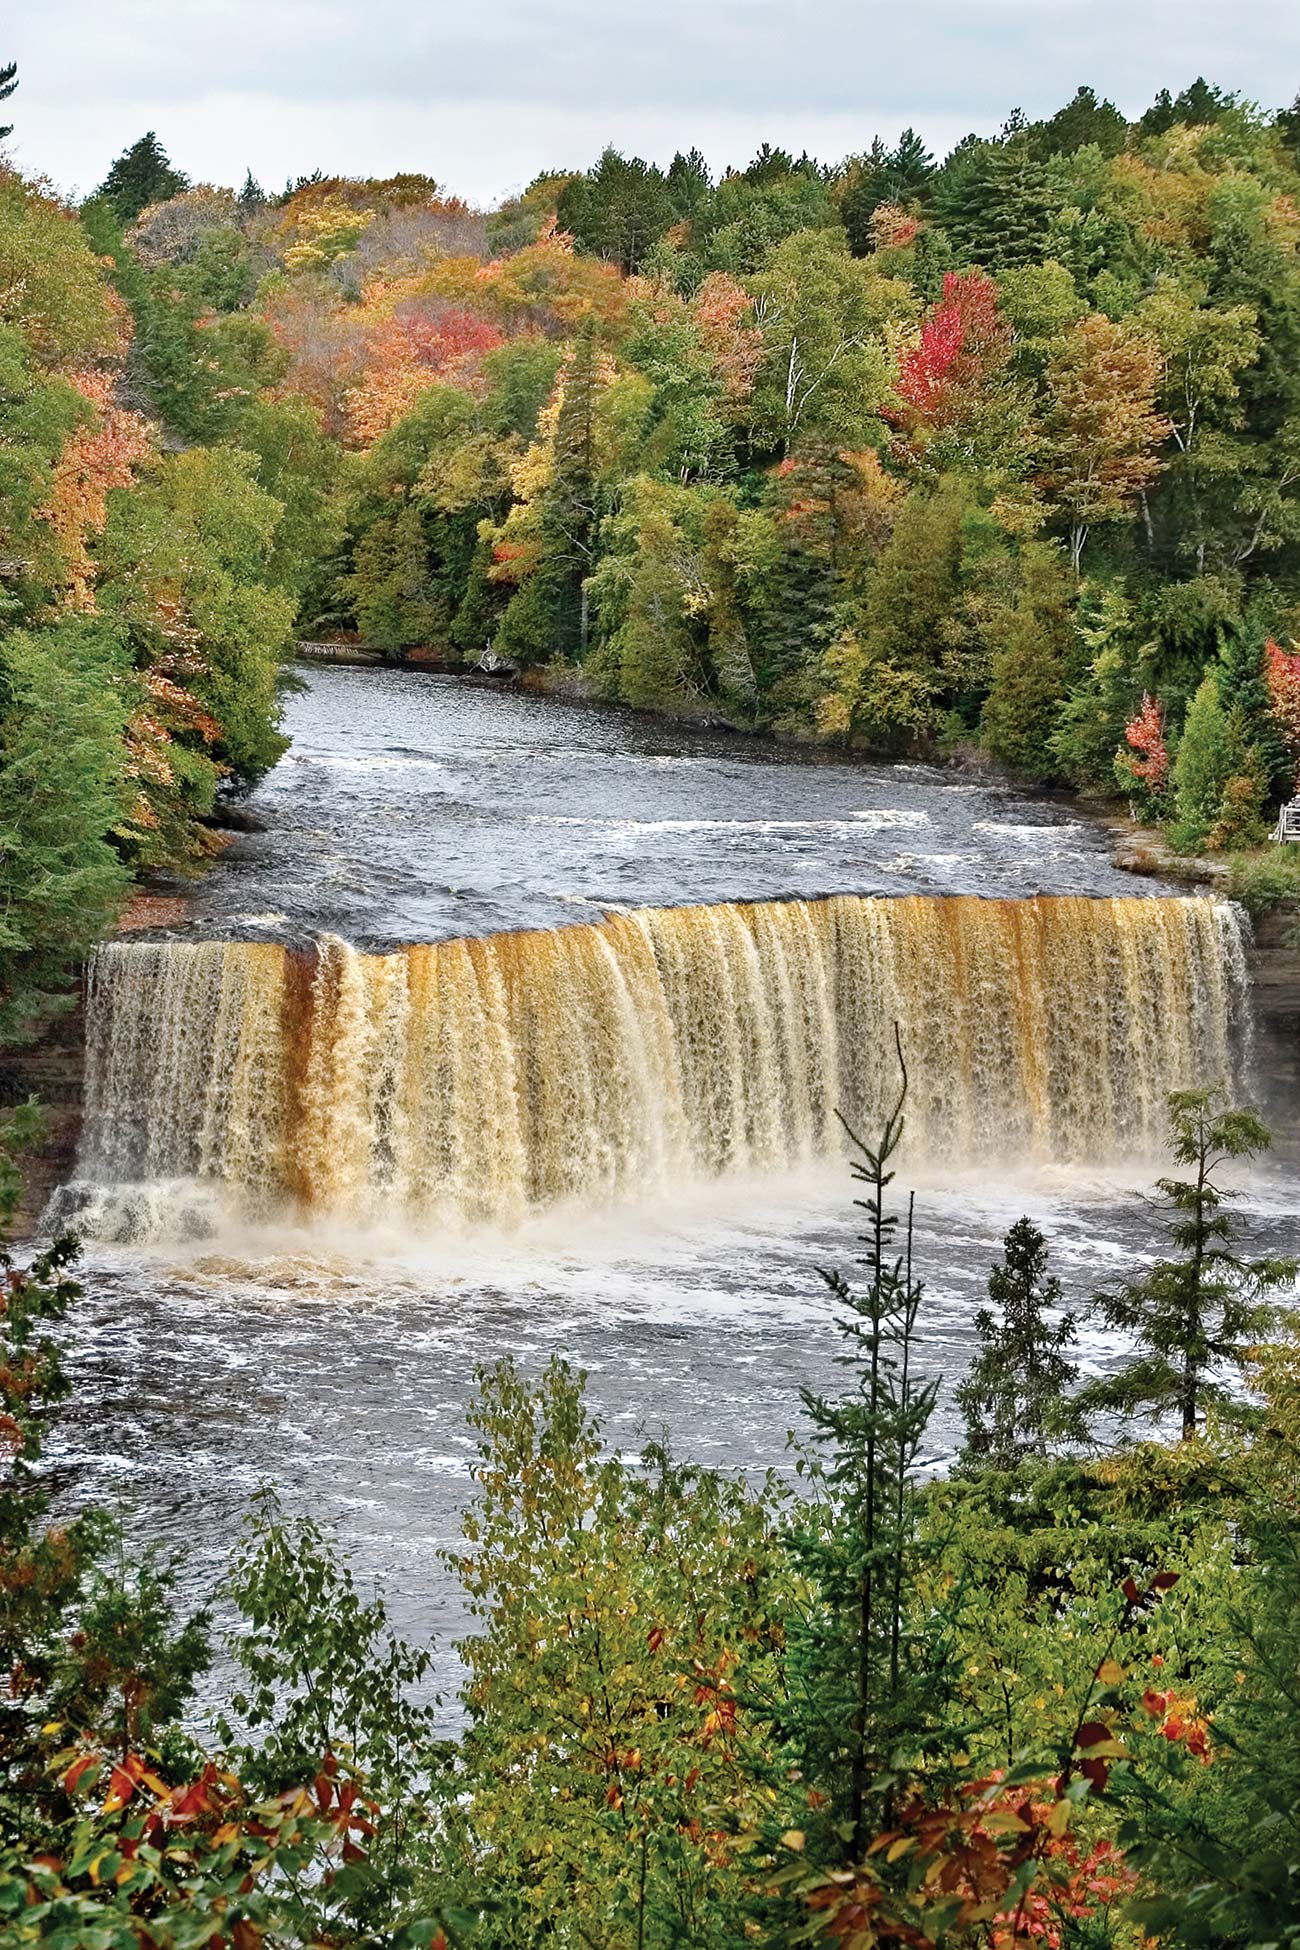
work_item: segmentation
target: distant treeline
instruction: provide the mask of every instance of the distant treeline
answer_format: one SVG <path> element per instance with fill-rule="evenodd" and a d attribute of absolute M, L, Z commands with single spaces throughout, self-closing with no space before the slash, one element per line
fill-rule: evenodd
<path fill-rule="evenodd" d="M 53 797 L 44 835 L 14 826 L 21 954 L 62 956 L 140 864 L 197 856 L 217 783 L 254 777 L 276 754 L 275 664 L 294 632 L 354 631 L 372 645 L 545 666 L 598 696 L 895 752 L 980 746 L 1024 780 L 1127 795 L 1192 851 L 1254 842 L 1295 784 L 1300 727 L 1300 107 L 1271 115 L 1199 81 L 1132 122 L 1086 88 L 1053 117 L 962 142 L 940 163 L 911 130 L 832 167 L 772 148 L 716 179 L 696 150 L 663 169 L 608 149 L 587 172 L 546 174 L 497 211 L 477 213 L 419 174 L 372 182 L 307 175 L 277 194 L 188 184 L 151 133 L 120 157 L 78 217 L 11 173 L 0 182 L 0 323 L 8 366 L 0 544 L 10 728 L 0 795 L 26 808 L 25 764 Z M 63 942 L 22 918 L 22 860 L 29 857 L 46 906 L 70 873 Z"/>

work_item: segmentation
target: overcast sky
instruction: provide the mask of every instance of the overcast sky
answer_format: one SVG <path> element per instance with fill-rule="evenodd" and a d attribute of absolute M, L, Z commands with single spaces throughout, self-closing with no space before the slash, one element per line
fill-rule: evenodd
<path fill-rule="evenodd" d="M 495 201 L 544 168 L 583 166 L 607 143 L 666 162 L 677 147 L 701 146 L 715 167 L 744 163 L 763 140 L 833 160 L 911 122 L 940 151 L 969 130 L 994 132 L 1013 106 L 1049 113 L 1086 81 L 1136 115 L 1163 85 L 1176 91 L 1198 73 L 1274 108 L 1300 92 L 1300 9 L 1295 0 L 849 0 L 407 0 L 21 0 L 0 17 L 0 60 L 19 59 L 21 88 L 6 106 L 16 161 L 68 190 L 93 188 L 114 156 L 149 127 L 193 179 L 238 183 L 249 166 L 269 189 L 311 169 L 368 176 L 418 169 L 475 202 Z"/>

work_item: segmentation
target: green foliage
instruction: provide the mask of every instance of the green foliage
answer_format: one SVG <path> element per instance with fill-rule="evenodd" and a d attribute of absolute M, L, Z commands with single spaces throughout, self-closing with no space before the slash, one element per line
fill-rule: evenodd
<path fill-rule="evenodd" d="M 956 247 L 960 261 L 996 272 L 1044 258 L 1054 200 L 1046 167 L 1039 158 L 1028 133 L 1022 128 L 1007 134 L 998 142 L 974 142 L 953 152 L 933 184 L 935 214 Z"/>
<path fill-rule="evenodd" d="M 273 1489 L 256 1496 L 225 1588 L 242 1621 L 230 1644 L 241 1676 L 217 1731 L 241 1779 L 260 1797 L 269 1798 L 313 1777 L 323 1755 L 333 1756 L 347 1778 L 360 1782 L 375 1805 L 364 1876 L 358 1875 L 344 1906 L 355 1927 L 373 1930 L 394 1925 L 408 1908 L 422 1862 L 427 1861 L 441 1755 L 433 1706 L 414 1699 L 427 1675 L 431 1657 L 393 1636 L 382 1599 L 359 1594 L 351 1568 L 314 1521 L 285 1519 Z"/>
<path fill-rule="evenodd" d="M 1220 678 L 1212 670 L 1206 674 L 1190 706 L 1172 768 L 1175 819 L 1170 829 L 1171 842 L 1182 851 L 1225 850 L 1264 838 L 1261 814 L 1267 801 L 1267 771 L 1258 754 L 1251 749 L 1241 712 L 1223 705 Z"/>
<path fill-rule="evenodd" d="M 127 713 L 122 650 L 112 631 L 95 619 L 74 619 L 42 630 L 10 633 L 0 647 L 0 886 L 3 890 L 3 918 L 0 922 L 0 1041 L 32 1035 L 61 1001 L 69 976 L 113 920 L 127 890 L 128 876 L 112 844 L 129 804 L 122 737 Z"/>
<path fill-rule="evenodd" d="M 1184 1950 L 1208 1950 L 1226 1943 L 1258 1950 L 1300 1944 L 1300 1703 L 1295 1678 L 1300 1669 L 1300 1542 L 1294 1524 L 1259 1512 L 1250 1541 L 1254 1572 L 1230 1610 L 1223 1656 L 1237 1669 L 1214 1720 L 1215 1759 L 1191 1793 L 1175 1747 L 1132 1794 L 1119 1837 L 1150 1886 L 1134 1907 L 1134 1921 L 1147 1932 Z"/>
<path fill-rule="evenodd" d="M 1292 845 L 1273 846 L 1262 853 L 1235 855 L 1229 859 L 1226 891 L 1230 899 L 1240 902 L 1252 916 L 1257 918 L 1277 908 L 1300 899 L 1300 850 Z"/>
<path fill-rule="evenodd" d="M 795 1725 L 808 1775 L 824 1798 L 829 1828 L 826 1857 L 860 1858 L 873 1834 L 888 1825 L 906 1781 L 921 1761 L 950 1652 L 939 1620 L 922 1635 L 907 1597 L 916 1581 L 923 1551 L 918 1537 L 916 1462 L 938 1396 L 938 1379 L 922 1380 L 915 1371 L 915 1335 L 923 1291 L 912 1272 L 911 1205 L 902 1242 L 897 1236 L 901 1218 L 888 1204 L 894 1158 L 903 1137 L 906 1070 L 898 1097 L 874 1146 L 854 1136 L 853 1177 L 863 1187 L 865 1287 L 855 1288 L 838 1271 L 821 1274 L 841 1309 L 836 1321 L 851 1387 L 837 1398 L 802 1392 L 815 1446 L 801 1460 L 814 1495 L 807 1517 L 792 1532 L 793 1553 L 819 1595 L 794 1634 L 791 1656 L 797 1705 Z"/>
<path fill-rule="evenodd" d="M 468 1592 L 477 1627 L 462 1648 L 470 1724 L 461 1749 L 462 1784 L 451 1818 L 465 1881 L 461 1899 L 492 1906 L 492 1943 L 517 1950 L 559 1929 L 567 1942 L 654 1947 L 690 1942 L 714 1950 L 743 1939 L 753 1874 L 745 1831 L 776 1826 L 797 1807 L 772 1730 L 790 1573 L 775 1528 L 774 1485 L 755 1495 L 741 1483 L 677 1462 L 658 1444 L 637 1464 L 604 1458 L 601 1432 L 584 1405 L 580 1380 L 558 1361 L 532 1386 L 509 1364 L 483 1372 L 471 1421 L 478 1440 L 477 1498 L 465 1518 L 465 1544 L 452 1561 Z"/>
<path fill-rule="evenodd" d="M 981 1308 L 975 1317 L 980 1350 L 954 1397 L 964 1416 L 966 1430 L 960 1467 L 970 1474 L 985 1468 L 1012 1471 L 1028 1460 L 1044 1461 L 1069 1421 L 1065 1399 L 1078 1373 L 1066 1352 L 1075 1338 L 1075 1316 L 1061 1310 L 1062 1290 L 1059 1281 L 1047 1275 L 1048 1251 L 1044 1236 L 1028 1217 L 1018 1220 L 1006 1236 L 1003 1263 L 992 1271 L 989 1282 L 990 1308 Z"/>
<path fill-rule="evenodd" d="M 199 665 L 191 687 L 221 727 L 211 753 L 243 779 L 256 780 L 286 749 L 278 728 L 278 681 L 281 658 L 290 645 L 296 605 L 293 595 L 267 585 L 283 504 L 257 485 L 258 457 L 228 448 L 196 448 L 166 458 L 149 481 L 112 501 L 102 554 L 109 581 L 104 606 L 126 631 L 137 653 L 161 649 L 159 636 L 176 610 L 185 618 Z"/>
<path fill-rule="evenodd" d="M 588 174 L 568 179 L 560 193 L 556 209 L 559 222 L 583 248 L 619 264 L 629 275 L 639 272 L 650 249 L 675 218 L 674 196 L 661 170 L 637 158 L 624 158 L 614 147 L 608 147 Z"/>
<path fill-rule="evenodd" d="M 1170 1146 L 1175 1162 L 1195 1169 L 1191 1179 L 1164 1177 L 1157 1182 L 1169 1216 L 1168 1236 L 1178 1256 L 1159 1261 L 1114 1293 L 1098 1295 L 1097 1304 L 1109 1325 L 1130 1337 L 1138 1352 L 1117 1375 L 1088 1385 L 1078 1397 L 1080 1410 L 1179 1416 L 1184 1439 L 1196 1434 L 1207 1403 L 1229 1408 L 1234 1400 L 1224 1372 L 1242 1368 L 1276 1321 L 1270 1295 L 1292 1284 L 1296 1262 L 1275 1257 L 1248 1262 L 1232 1250 L 1239 1228 L 1226 1204 L 1235 1196 L 1216 1176 L 1230 1160 L 1252 1158 L 1270 1145 L 1270 1133 L 1253 1112 L 1222 1103 L 1214 1090 L 1176 1092 L 1170 1098 Z"/>
<path fill-rule="evenodd" d="M 116 158 L 97 194 L 111 204 L 119 220 L 124 226 L 133 222 L 147 205 L 171 198 L 188 187 L 188 178 L 172 166 L 154 132 L 149 131 Z"/>

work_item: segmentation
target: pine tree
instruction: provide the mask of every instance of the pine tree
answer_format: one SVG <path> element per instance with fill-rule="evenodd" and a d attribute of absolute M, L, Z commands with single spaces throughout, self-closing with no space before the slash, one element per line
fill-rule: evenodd
<path fill-rule="evenodd" d="M 251 214 L 264 208 L 269 199 L 249 167 L 238 197 L 239 204 L 244 211 Z"/>
<path fill-rule="evenodd" d="M 1191 1178 L 1164 1177 L 1156 1182 L 1169 1216 L 1168 1232 L 1178 1256 L 1160 1261 L 1114 1294 L 1098 1294 L 1095 1304 L 1108 1325 L 1132 1338 L 1137 1351 L 1118 1374 L 1088 1385 L 1076 1399 L 1082 1412 L 1107 1411 L 1131 1417 L 1146 1410 L 1156 1421 L 1173 1412 L 1179 1417 L 1183 1439 L 1195 1436 L 1206 1404 L 1234 1405 L 1232 1390 L 1220 1377 L 1225 1369 L 1241 1370 L 1276 1316 L 1269 1297 L 1293 1281 L 1296 1262 L 1277 1258 L 1247 1261 L 1233 1250 L 1240 1226 L 1224 1205 L 1236 1195 L 1222 1187 L 1216 1175 L 1230 1160 L 1249 1160 L 1270 1146 L 1270 1132 L 1251 1110 L 1221 1104 L 1215 1092 L 1199 1089 L 1170 1095 L 1170 1149 L 1177 1164 L 1194 1169 Z"/>
<path fill-rule="evenodd" d="M 189 178 L 174 168 L 153 131 L 149 131 L 114 161 L 97 194 L 109 201 L 124 228 L 133 223 L 147 205 L 175 196 L 189 187 Z"/>
<path fill-rule="evenodd" d="M 1254 843 L 1262 837 L 1261 815 L 1267 801 L 1269 778 L 1264 760 L 1250 742 L 1248 721 L 1235 703 L 1226 709 L 1221 679 L 1211 669 L 1204 677 L 1189 708 L 1173 763 L 1174 821 L 1168 837 L 1178 850 L 1192 853 Z"/>
<path fill-rule="evenodd" d="M 1246 748 L 1256 757 L 1273 790 L 1282 794 L 1290 786 L 1295 772 L 1274 712 L 1268 677 L 1268 665 L 1265 634 L 1248 626 L 1225 629 L 1221 657 L 1220 693 L 1231 700 L 1233 713 L 1243 731 Z"/>
<path fill-rule="evenodd" d="M 18 85 L 18 74 L 16 61 L 0 65 L 0 101 L 6 100 L 12 96 Z M 0 129 L 0 142 L 13 133 L 13 125 L 2 125 Z"/>
<path fill-rule="evenodd" d="M 953 152 L 936 182 L 935 215 L 964 261 L 994 271 L 1039 261 L 1044 254 L 1054 199 L 1048 184 L 1046 165 L 1034 154 L 1028 132 L 1011 122 L 1004 141 L 978 142 Z"/>
<path fill-rule="evenodd" d="M 793 1545 L 823 1599 L 805 1623 L 806 1642 L 791 1648 L 796 1691 L 803 1700 L 799 1727 L 809 1785 L 827 1793 L 832 1854 L 856 1860 L 887 1818 L 933 1716 L 937 1672 L 945 1657 L 944 1636 L 930 1617 L 924 1640 L 909 1629 L 907 1602 L 920 1560 L 913 1473 L 936 1400 L 938 1382 L 919 1380 L 914 1369 L 916 1325 L 923 1291 L 912 1272 L 910 1206 L 903 1240 L 888 1195 L 903 1134 L 907 1079 L 904 1068 L 900 1094 L 874 1147 L 853 1135 L 853 1176 L 863 1189 L 865 1289 L 857 1290 L 838 1271 L 821 1274 L 843 1312 L 837 1323 L 845 1348 L 839 1359 L 852 1378 L 848 1392 L 834 1399 L 804 1391 L 803 1400 L 822 1453 L 807 1463 L 820 1493 Z"/>
<path fill-rule="evenodd" d="M 1085 146 L 1095 146 L 1107 157 L 1117 154 L 1124 148 L 1128 134 L 1128 125 L 1123 115 L 1108 99 L 1100 101 L 1092 87 L 1081 86 L 1068 104 L 1032 131 L 1033 147 L 1042 158 L 1071 154 Z"/>
<path fill-rule="evenodd" d="M 1069 1424 L 1064 1401 L 1078 1373 L 1065 1351 L 1075 1339 L 1075 1315 L 1068 1313 L 1052 1319 L 1061 1304 L 1061 1283 L 1047 1274 L 1048 1250 L 1044 1236 L 1028 1217 L 1021 1217 L 1005 1236 L 1003 1262 L 991 1271 L 988 1286 L 993 1308 L 981 1308 L 975 1319 L 981 1350 L 954 1395 L 965 1421 L 966 1435 L 959 1467 L 969 1475 L 985 1468 L 1012 1471 L 1023 1462 L 1048 1456 L 1053 1438 Z"/>

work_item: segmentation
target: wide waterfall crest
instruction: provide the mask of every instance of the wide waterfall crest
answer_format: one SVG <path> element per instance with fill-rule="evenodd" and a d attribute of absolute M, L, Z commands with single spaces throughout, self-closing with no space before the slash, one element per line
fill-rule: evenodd
<path fill-rule="evenodd" d="M 1158 1152 L 1169 1090 L 1230 1077 L 1245 991 L 1242 919 L 1231 905 L 1203 898 L 985 900 L 966 896 L 836 899 L 641 910 L 592 925 L 447 941 L 370 955 L 330 937 L 308 952 L 255 943 L 115 942 L 98 952 L 89 980 L 87 1102 L 79 1178 L 91 1230 L 160 1232 L 198 1220 L 325 1214 L 351 1222 L 394 1217 L 424 1232 L 458 1221 L 508 1223 L 564 1198 L 595 1204 L 741 1168 L 782 1168 L 832 1152 L 843 1142 L 838 1116 L 870 1129 L 895 1079 L 892 1025 L 898 1023 L 910 1069 L 909 1143 L 923 1160 L 1107 1161 Z"/>

